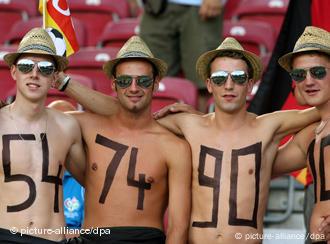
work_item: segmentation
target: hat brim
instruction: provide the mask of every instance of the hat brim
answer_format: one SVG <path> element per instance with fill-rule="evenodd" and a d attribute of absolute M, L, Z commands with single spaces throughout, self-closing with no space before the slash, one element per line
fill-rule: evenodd
<path fill-rule="evenodd" d="M 287 72 L 291 72 L 292 70 L 292 59 L 294 55 L 307 52 L 313 51 L 323 53 L 330 55 L 330 50 L 328 50 L 312 47 L 308 47 L 300 49 L 299 50 L 288 53 L 279 58 L 278 62 L 282 68 L 284 68 Z"/>
<path fill-rule="evenodd" d="M 215 57 L 224 52 L 230 51 L 241 54 L 247 59 L 251 66 L 253 70 L 253 74 L 252 78 L 254 82 L 257 82 L 261 77 L 263 67 L 259 57 L 253 53 L 248 51 L 235 49 L 221 49 L 217 50 L 213 50 L 205 53 L 198 58 L 196 65 L 196 69 L 201 79 L 205 81 L 209 76 L 209 67 L 210 63 Z"/>
<path fill-rule="evenodd" d="M 141 59 L 146 60 L 150 62 L 155 65 L 156 69 L 157 69 L 159 78 L 161 79 L 166 75 L 167 71 L 167 64 L 163 61 L 159 59 L 155 58 L 147 57 L 120 57 L 122 58 L 117 58 L 110 60 L 103 65 L 103 69 L 106 74 L 109 78 L 111 78 L 113 74 L 113 70 L 118 63 L 122 60 L 131 59 Z"/>
<path fill-rule="evenodd" d="M 24 54 L 32 54 L 49 56 L 53 58 L 54 58 L 55 61 L 57 65 L 57 69 L 58 71 L 62 71 L 65 70 L 68 65 L 68 59 L 65 57 L 57 55 L 52 55 L 47 52 L 41 51 L 43 50 L 30 50 L 32 51 L 19 52 L 9 53 L 5 55 L 4 56 L 3 58 L 9 67 L 11 67 L 19 57 L 20 56 Z"/>

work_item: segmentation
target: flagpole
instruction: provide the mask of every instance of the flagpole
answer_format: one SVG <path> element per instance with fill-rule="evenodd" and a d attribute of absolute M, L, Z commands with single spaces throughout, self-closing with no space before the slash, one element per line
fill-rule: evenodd
<path fill-rule="evenodd" d="M 43 14 L 43 27 L 42 25 L 43 29 L 46 29 L 46 0 L 42 0 L 43 2 L 43 10 L 42 8 Z"/>

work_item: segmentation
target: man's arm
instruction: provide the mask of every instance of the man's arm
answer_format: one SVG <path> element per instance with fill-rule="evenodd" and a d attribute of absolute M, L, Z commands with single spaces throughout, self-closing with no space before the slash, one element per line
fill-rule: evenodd
<path fill-rule="evenodd" d="M 190 219 L 191 197 L 191 153 L 190 148 L 187 142 L 180 139 L 179 143 L 177 141 L 170 147 L 166 147 L 169 152 L 166 152 L 168 156 L 167 158 L 169 170 L 168 176 L 169 192 L 168 215 L 168 226 L 166 242 L 168 244 L 187 244 L 187 239 Z"/>
<path fill-rule="evenodd" d="M 313 107 L 314 108 L 310 108 L 303 110 L 293 110 L 279 111 L 259 116 L 261 118 L 268 117 L 267 123 L 276 127 L 275 134 L 275 140 L 281 140 L 285 136 L 294 133 L 315 122 L 320 120 L 320 115 L 317 109 Z"/>
<path fill-rule="evenodd" d="M 106 95 L 100 92 L 94 90 L 72 79 L 70 79 L 64 90 L 65 94 L 74 99 L 86 109 L 98 114 L 107 115 L 111 115 L 117 112 L 119 105 L 117 99 L 109 95 Z M 56 81 L 53 86 L 58 89 L 62 82 L 66 76 L 63 72 L 58 72 Z"/>
<path fill-rule="evenodd" d="M 73 142 L 68 153 L 65 166 L 66 166 L 66 168 L 81 185 L 84 186 L 85 173 L 86 161 L 86 156 L 82 140 L 82 137 L 80 127 L 77 121 L 73 118 L 71 119 L 72 123 L 70 126 L 70 133 L 72 134 L 73 138 Z"/>
<path fill-rule="evenodd" d="M 312 124 L 299 132 L 289 141 L 285 144 L 279 148 L 276 158 L 273 165 L 272 176 L 274 177 L 279 176 L 283 174 L 289 173 L 293 171 L 301 169 L 306 167 L 307 155 L 307 151 L 310 144 L 314 137 L 314 132 L 316 124 Z"/>

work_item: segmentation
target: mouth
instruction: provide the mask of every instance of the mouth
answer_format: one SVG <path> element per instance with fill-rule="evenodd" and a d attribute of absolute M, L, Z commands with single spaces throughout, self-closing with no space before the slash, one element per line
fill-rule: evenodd
<path fill-rule="evenodd" d="M 137 102 L 141 100 L 142 96 L 128 96 L 128 99 L 132 102 Z"/>
<path fill-rule="evenodd" d="M 305 93 L 310 96 L 316 95 L 319 91 L 318 89 L 308 89 L 304 91 L 306 92 Z"/>
<path fill-rule="evenodd" d="M 231 100 L 235 98 L 236 98 L 236 96 L 232 94 L 226 94 L 222 96 L 225 100 Z"/>
<path fill-rule="evenodd" d="M 41 86 L 35 83 L 27 83 L 27 86 L 32 89 L 36 89 L 40 87 Z"/>

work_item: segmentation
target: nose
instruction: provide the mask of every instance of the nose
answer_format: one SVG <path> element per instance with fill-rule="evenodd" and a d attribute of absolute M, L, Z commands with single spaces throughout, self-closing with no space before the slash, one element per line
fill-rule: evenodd
<path fill-rule="evenodd" d="M 136 78 L 133 78 L 132 83 L 129 88 L 129 90 L 133 92 L 137 92 L 138 90 L 138 84 L 137 86 Z"/>
<path fill-rule="evenodd" d="M 306 75 L 306 77 L 304 81 L 306 85 L 310 85 L 309 86 L 314 84 L 314 79 L 311 75 L 309 70 Z"/>
<path fill-rule="evenodd" d="M 31 75 L 31 76 L 36 77 L 37 76 L 39 71 L 37 65 L 34 65 L 34 66 L 31 72 L 30 71 Z"/>
<path fill-rule="evenodd" d="M 233 89 L 234 83 L 230 75 L 229 75 L 224 85 L 225 89 L 229 90 Z"/>

